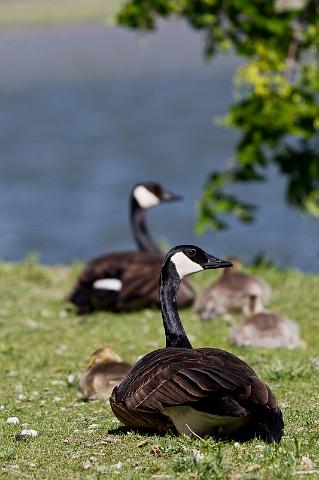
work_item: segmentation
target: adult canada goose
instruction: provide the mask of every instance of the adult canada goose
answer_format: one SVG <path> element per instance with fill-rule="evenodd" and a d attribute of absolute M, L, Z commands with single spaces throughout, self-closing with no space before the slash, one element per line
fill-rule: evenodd
<path fill-rule="evenodd" d="M 162 255 L 159 249 L 149 234 L 145 221 L 145 211 L 150 208 L 162 203 L 180 200 L 181 197 L 164 189 L 159 183 L 151 182 L 137 184 L 132 190 L 130 215 L 133 233 L 140 251 L 126 251 L 107 254 L 96 258 L 87 263 L 72 291 L 68 296 L 68 300 L 77 306 L 79 313 L 83 313 L 98 309 L 116 311 L 131 310 L 159 305 L 158 282 L 161 267 Z M 185 281 L 182 285 L 177 299 L 179 307 L 185 307 L 191 305 L 195 298 L 195 293 L 190 284 Z"/>
<path fill-rule="evenodd" d="M 139 360 L 119 386 L 114 388 L 110 401 L 113 412 L 124 424 L 134 427 L 155 429 L 161 431 L 175 428 L 179 433 L 203 435 L 208 434 L 223 436 L 244 440 L 257 436 L 269 442 L 281 440 L 283 432 L 283 419 L 275 398 L 269 387 L 261 381 L 251 367 L 234 355 L 223 350 L 212 348 L 192 348 L 177 311 L 176 296 L 182 277 L 206 269 L 230 267 L 231 263 L 219 259 L 192 245 L 181 245 L 170 250 L 163 261 L 160 283 L 160 294 L 162 315 L 166 337 L 166 348 L 154 351 Z"/>
<path fill-rule="evenodd" d="M 244 309 L 244 313 L 247 315 L 245 319 L 231 329 L 229 337 L 231 342 L 239 346 L 253 346 L 261 348 L 280 348 L 293 349 L 303 346 L 300 338 L 299 327 L 296 322 L 277 313 L 265 309 L 259 297 L 253 296 L 247 297 L 247 305 Z"/>
<path fill-rule="evenodd" d="M 204 290 L 197 298 L 195 304 L 195 308 L 202 320 L 208 320 L 220 315 L 227 313 L 240 313 L 248 295 L 254 295 L 260 298 L 261 302 L 265 305 L 267 304 L 271 295 L 271 287 L 261 278 L 247 274 L 241 271 L 241 263 L 236 257 L 228 257 L 234 267 L 232 270 L 225 269 L 218 280 Z"/>
<path fill-rule="evenodd" d="M 83 398 L 86 400 L 97 400 L 108 401 L 113 388 L 121 382 L 125 378 L 132 366 L 128 363 L 122 361 L 120 357 L 112 350 L 108 347 L 103 347 L 93 352 L 90 358 L 89 367 L 85 373 L 81 376 L 79 384 L 79 389 L 83 394 Z"/>

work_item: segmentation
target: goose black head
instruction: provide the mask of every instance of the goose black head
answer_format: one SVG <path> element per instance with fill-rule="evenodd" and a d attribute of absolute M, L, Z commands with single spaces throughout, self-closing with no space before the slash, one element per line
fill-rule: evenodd
<path fill-rule="evenodd" d="M 141 208 L 146 209 L 153 207 L 161 203 L 178 201 L 182 199 L 182 197 L 165 189 L 160 183 L 150 181 L 137 184 L 133 189 L 132 194 L 138 204 Z"/>
<path fill-rule="evenodd" d="M 188 275 L 207 269 L 227 268 L 232 266 L 231 262 L 221 259 L 209 254 L 199 247 L 192 245 L 181 245 L 173 248 L 169 251 L 164 260 L 164 264 L 168 261 L 174 264 L 176 271 L 180 278 L 182 278 Z"/>

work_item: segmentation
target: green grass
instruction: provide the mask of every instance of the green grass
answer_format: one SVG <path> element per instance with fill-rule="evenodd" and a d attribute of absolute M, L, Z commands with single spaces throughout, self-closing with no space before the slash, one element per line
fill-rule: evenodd
<path fill-rule="evenodd" d="M 210 439 L 179 437 L 169 434 L 163 437 L 116 430 L 121 426 L 113 416 L 109 405 L 97 402 L 85 403 L 80 401 L 75 384 L 68 387 L 66 379 L 69 374 L 84 371 L 89 353 L 104 344 L 110 345 L 128 361 L 135 362 L 138 356 L 165 344 L 159 312 L 149 310 L 138 313 L 116 315 L 102 312 L 78 318 L 62 299 L 72 283 L 81 265 L 75 265 L 71 268 L 60 266 L 50 268 L 41 266 L 31 258 L 23 263 L 0 263 L 0 478 L 11 479 L 208 479 L 266 479 L 319 478 L 319 375 L 311 361 L 318 355 L 319 307 L 319 277 L 305 275 L 292 271 L 280 271 L 270 267 L 260 267 L 254 271 L 265 277 L 274 288 L 273 308 L 286 314 L 300 323 L 303 338 L 308 346 L 300 351 L 271 351 L 234 348 L 228 344 L 227 336 L 229 327 L 223 320 L 200 323 L 191 310 L 181 312 L 186 328 L 195 346 L 216 346 L 231 350 L 250 363 L 275 392 L 281 403 L 286 424 L 285 435 L 280 445 L 266 445 L 257 439 L 246 444 L 221 442 Z M 23 424 L 38 431 L 38 437 L 26 441 L 16 440 L 15 436 L 24 428 Z M 210 282 L 215 273 L 206 272 L 193 277 L 193 282 L 198 289 Z M 9 425 L 5 422 L 10 415 L 19 417 L 20 425 Z"/>
<path fill-rule="evenodd" d="M 121 5 L 122 0 L 0 0 L 0 28 L 23 27 L 50 25 L 89 23 L 103 23 L 110 22 Z"/>

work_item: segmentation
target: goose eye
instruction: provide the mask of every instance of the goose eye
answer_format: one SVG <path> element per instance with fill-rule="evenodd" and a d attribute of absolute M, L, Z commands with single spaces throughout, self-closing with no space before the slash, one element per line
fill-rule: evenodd
<path fill-rule="evenodd" d="M 194 249 L 187 249 L 187 250 L 186 252 L 189 257 L 192 257 L 196 255 L 196 250 Z"/>

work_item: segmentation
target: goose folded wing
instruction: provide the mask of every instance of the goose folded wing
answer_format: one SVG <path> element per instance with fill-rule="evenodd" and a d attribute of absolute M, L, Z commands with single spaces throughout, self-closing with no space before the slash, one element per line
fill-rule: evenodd
<path fill-rule="evenodd" d="M 211 404 L 215 401 L 227 406 L 231 414 L 237 415 L 246 414 L 241 405 L 250 404 L 276 406 L 275 398 L 269 388 L 258 379 L 254 371 L 245 363 L 231 354 L 215 349 L 164 349 L 153 352 L 137 363 L 115 393 L 118 400 L 126 405 L 127 409 L 148 413 L 156 413 L 166 407 L 189 404 L 196 408 L 201 405 L 205 408 L 205 401 Z"/>
<path fill-rule="evenodd" d="M 135 298 L 145 298 L 151 295 L 156 295 L 156 299 L 158 296 L 160 269 L 161 264 L 160 260 L 154 259 L 154 261 L 148 263 L 132 262 L 124 272 L 121 278 L 122 284 L 122 288 L 119 294 L 119 302 L 128 302 Z"/>
<path fill-rule="evenodd" d="M 138 252 L 123 252 L 121 253 L 116 253 L 104 255 L 91 260 L 86 266 L 79 277 L 79 282 L 83 285 L 90 286 L 97 280 L 107 278 L 115 278 L 120 279 L 127 268 L 139 258 L 135 258 Z"/>

